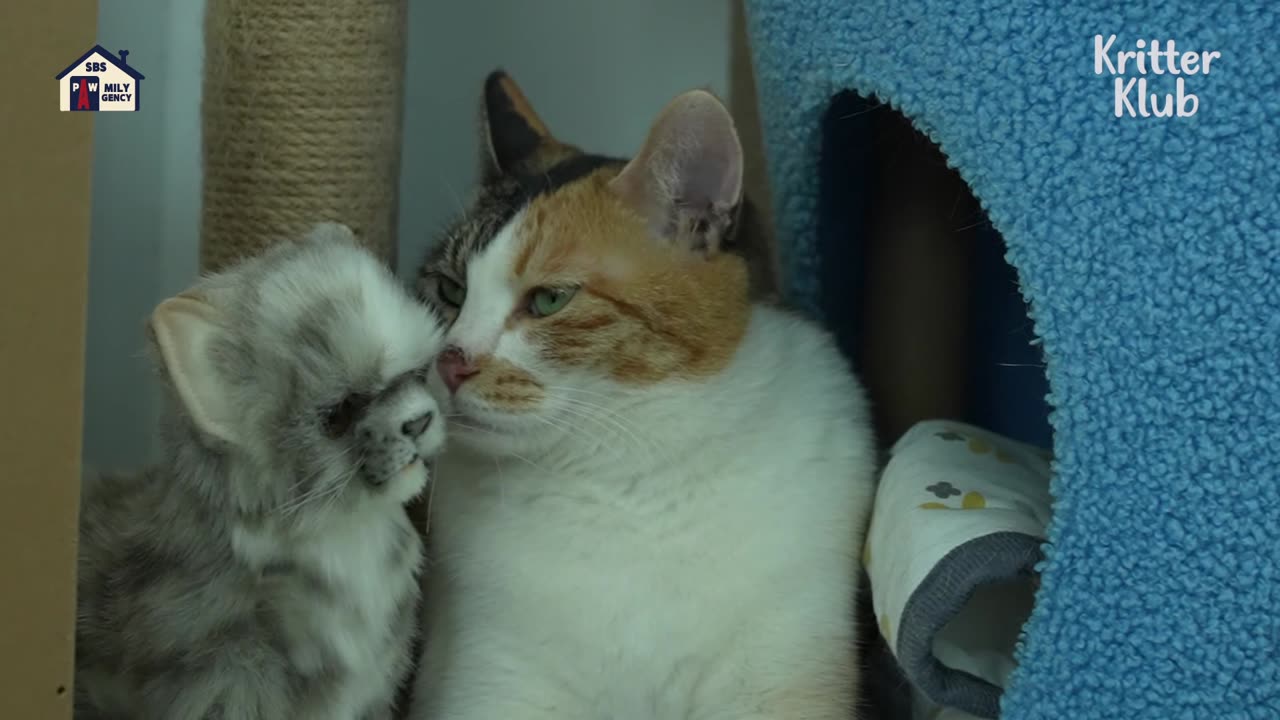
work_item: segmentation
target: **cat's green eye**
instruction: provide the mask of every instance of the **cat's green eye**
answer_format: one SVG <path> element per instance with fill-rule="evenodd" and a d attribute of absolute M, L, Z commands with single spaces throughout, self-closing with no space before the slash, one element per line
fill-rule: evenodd
<path fill-rule="evenodd" d="M 443 300 L 450 305 L 456 308 L 461 308 L 467 294 L 464 286 L 441 274 L 438 278 L 438 293 Z"/>
<path fill-rule="evenodd" d="M 577 288 L 566 287 L 558 288 L 538 288 L 532 292 L 528 311 L 535 317 L 546 317 L 559 311 L 565 307 L 577 292 Z"/>

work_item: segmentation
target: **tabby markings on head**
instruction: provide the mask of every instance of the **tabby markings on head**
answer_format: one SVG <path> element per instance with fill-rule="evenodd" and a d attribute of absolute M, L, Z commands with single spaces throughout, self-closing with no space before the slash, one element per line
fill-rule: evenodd
<path fill-rule="evenodd" d="M 741 204 L 742 148 L 724 105 L 707 92 L 694 91 L 681 95 L 660 114 L 639 154 L 629 161 L 589 154 L 554 138 L 511 79 L 499 71 L 487 80 L 483 117 L 486 147 L 480 191 L 471 209 L 448 230 L 420 272 L 419 292 L 453 323 L 448 340 L 454 346 L 445 376 L 458 396 L 510 414 L 533 411 L 547 401 L 550 385 L 588 392 L 581 384 L 596 381 L 632 386 L 703 377 L 716 373 L 730 361 L 744 333 L 750 310 L 748 264 L 740 255 L 723 251 Z"/>

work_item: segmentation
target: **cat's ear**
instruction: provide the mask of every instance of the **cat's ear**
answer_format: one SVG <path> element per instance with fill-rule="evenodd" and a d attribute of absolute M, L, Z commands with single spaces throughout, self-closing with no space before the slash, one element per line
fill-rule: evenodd
<path fill-rule="evenodd" d="M 485 80 L 481 119 L 483 152 L 482 171 L 487 180 L 502 175 L 538 173 L 545 171 L 558 162 L 579 152 L 576 148 L 558 141 L 535 111 L 519 87 L 505 71 L 495 70 Z"/>
<path fill-rule="evenodd" d="M 203 299 L 191 294 L 181 294 L 161 302 L 151 314 L 148 326 L 166 372 L 188 414 L 202 432 L 231 444 L 239 444 L 240 440 L 236 433 L 235 413 L 230 400 L 232 396 L 214 359 L 217 341 L 225 331 L 221 313 Z"/>
<path fill-rule="evenodd" d="M 656 236 L 707 254 L 716 253 L 733 223 L 741 200 L 743 179 L 743 150 L 732 119 L 726 107 L 710 92 L 695 90 L 681 94 L 662 111 L 653 125 L 641 150 L 610 183 L 615 192 L 645 219 Z"/>

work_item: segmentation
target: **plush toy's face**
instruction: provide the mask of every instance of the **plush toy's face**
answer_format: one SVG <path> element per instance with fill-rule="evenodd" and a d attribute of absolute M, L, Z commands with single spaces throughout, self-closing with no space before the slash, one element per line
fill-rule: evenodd
<path fill-rule="evenodd" d="M 296 245 L 280 248 L 231 270 L 160 306 L 151 322 L 170 379 L 190 417 L 208 441 L 230 446 L 229 457 L 257 472 L 237 473 L 275 486 L 240 488 L 245 505 L 299 516 L 310 508 L 346 507 L 370 499 L 402 503 L 420 493 L 428 479 L 428 462 L 443 445 L 445 426 L 425 378 L 443 343 L 442 330 L 431 310 L 409 297 L 385 268 L 342 233 L 327 229 Z"/>

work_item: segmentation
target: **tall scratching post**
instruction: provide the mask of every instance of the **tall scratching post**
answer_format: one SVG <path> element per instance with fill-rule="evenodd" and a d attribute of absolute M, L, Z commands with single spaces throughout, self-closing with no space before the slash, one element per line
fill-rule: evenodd
<path fill-rule="evenodd" d="M 215 271 L 282 239 L 298 236 L 317 221 L 338 221 L 350 226 L 365 245 L 394 264 L 406 16 L 406 0 L 208 0 L 205 29 L 206 57 L 203 94 L 204 187 L 200 261 L 202 270 Z"/>
<path fill-rule="evenodd" d="M 205 27 L 206 52 L 202 110 L 204 175 L 200 264 L 203 271 L 215 271 L 286 239 L 298 237 L 318 221 L 337 221 L 351 227 L 361 242 L 395 267 L 407 0 L 207 0 Z M 424 497 L 408 508 L 414 524 L 425 534 L 428 502 Z M 401 699 L 399 717 L 407 703 L 407 695 Z"/>

